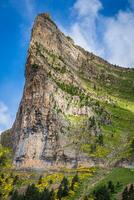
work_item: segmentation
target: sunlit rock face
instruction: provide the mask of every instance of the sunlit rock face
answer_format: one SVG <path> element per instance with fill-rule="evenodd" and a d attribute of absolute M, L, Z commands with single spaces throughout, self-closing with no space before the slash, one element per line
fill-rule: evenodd
<path fill-rule="evenodd" d="M 50 18 L 48 14 L 39 14 L 36 19 L 32 30 L 32 34 L 27 58 L 25 74 L 26 80 L 22 99 L 18 111 L 15 122 L 12 128 L 12 137 L 13 149 L 15 154 L 14 159 L 14 164 L 18 167 L 48 168 L 63 167 L 92 166 L 96 164 L 106 165 L 105 159 L 91 157 L 88 153 L 83 150 L 83 146 L 87 144 L 92 144 L 92 138 L 97 137 L 102 134 L 101 125 L 107 125 L 111 123 L 110 113 L 99 104 L 97 98 L 99 98 L 103 101 L 103 97 L 98 97 L 92 90 L 95 88 L 95 80 L 104 79 L 106 84 L 116 84 L 117 80 L 116 75 L 111 78 L 108 74 L 104 74 L 101 67 L 96 67 L 96 65 L 105 65 L 116 71 L 120 71 L 120 68 L 114 69 L 114 67 L 102 59 L 86 51 L 80 47 L 75 45 L 72 39 L 64 35 Z M 89 90 L 85 80 L 89 80 L 92 89 Z M 110 100 L 105 97 L 105 100 Z"/>
<path fill-rule="evenodd" d="M 70 85 L 70 91 L 78 87 L 81 93 L 84 88 L 81 88 L 79 79 L 75 74 L 82 62 L 82 61 L 87 59 L 86 52 L 74 46 L 73 41 L 64 36 L 64 34 L 60 32 L 56 25 L 52 22 L 49 16 L 45 14 L 41 14 L 36 19 L 33 27 L 31 40 L 26 65 L 26 81 L 23 96 L 12 131 L 13 133 L 13 146 L 15 153 L 14 162 L 17 166 L 26 167 L 37 167 L 61 165 L 76 166 L 80 160 L 84 160 L 85 156 L 79 158 L 79 156 L 72 137 L 69 129 L 70 125 L 70 122 L 67 118 L 72 115 L 77 116 L 83 116 L 90 117 L 94 115 L 91 107 L 85 106 L 78 106 L 80 98 L 77 94 L 71 95 L 62 88 L 62 84 Z"/>

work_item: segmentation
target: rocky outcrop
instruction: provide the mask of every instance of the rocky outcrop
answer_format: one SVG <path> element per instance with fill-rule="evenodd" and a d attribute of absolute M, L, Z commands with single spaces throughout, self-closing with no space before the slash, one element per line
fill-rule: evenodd
<path fill-rule="evenodd" d="M 0 144 L 1 144 L 5 147 L 7 147 L 11 149 L 12 149 L 13 144 L 12 143 L 12 134 L 11 136 L 12 130 L 10 129 L 8 130 L 7 130 L 0 135 Z"/>
<path fill-rule="evenodd" d="M 119 81 L 115 73 L 121 69 L 111 65 L 102 59 L 86 51 L 80 47 L 74 44 L 73 40 L 61 33 L 56 25 L 47 14 L 39 14 L 36 19 L 32 30 L 32 34 L 27 58 L 25 75 L 26 79 L 23 96 L 19 108 L 16 119 L 11 131 L 12 135 L 12 139 L 14 154 L 14 164 L 19 167 L 34 167 L 38 168 L 64 166 L 68 167 L 85 166 L 89 166 L 97 164 L 104 164 L 104 159 L 91 158 L 87 152 L 83 150 L 87 144 L 93 146 L 94 137 L 102 136 L 101 124 L 111 124 L 111 118 L 110 114 L 98 101 L 98 97 L 103 101 L 101 96 L 97 97 L 95 93 L 88 89 L 86 84 L 82 82 L 86 80 L 90 80 L 92 88 L 96 89 L 95 80 L 103 80 L 103 84 L 115 83 Z M 105 65 L 111 69 L 115 69 L 111 77 L 108 73 L 104 76 L 104 70 L 101 66 Z M 100 145 L 102 145 L 100 140 Z"/>
<path fill-rule="evenodd" d="M 86 53 L 84 53 L 78 48 L 74 46 L 73 42 L 66 37 L 59 31 L 57 27 L 46 14 L 42 14 L 37 17 L 32 31 L 32 35 L 26 65 L 26 82 L 23 96 L 12 131 L 13 135 L 13 147 L 15 154 L 14 163 L 26 167 L 61 165 L 65 164 L 71 166 L 77 165 L 78 159 L 78 153 L 68 130 L 70 125 L 70 123 L 67 117 L 72 115 L 77 116 L 85 116 L 89 118 L 95 114 L 90 106 L 78 106 L 80 99 L 79 94 L 85 94 L 83 88 L 79 87 L 80 83 L 78 77 L 76 77 L 74 72 L 78 70 L 81 62 L 86 59 Z"/>

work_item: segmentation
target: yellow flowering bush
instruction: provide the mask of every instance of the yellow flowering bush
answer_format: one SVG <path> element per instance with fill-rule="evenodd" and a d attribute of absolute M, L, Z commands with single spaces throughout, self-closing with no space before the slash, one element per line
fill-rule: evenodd
<path fill-rule="evenodd" d="M 107 156 L 110 152 L 110 150 L 108 148 L 101 146 L 98 145 L 96 148 L 96 152 L 90 155 L 92 156 L 100 158 L 103 158 Z"/>
<path fill-rule="evenodd" d="M 10 168 L 11 166 L 11 150 L 2 146 L 1 144 L 0 147 L 0 168 Z"/>
<path fill-rule="evenodd" d="M 0 195 L 1 193 L 0 199 L 3 200 L 7 200 L 8 197 L 13 188 L 13 177 L 12 179 L 8 173 L 2 173 L 0 176 Z"/>
<path fill-rule="evenodd" d="M 71 197 L 74 196 L 75 192 L 75 191 L 70 190 L 69 193 L 70 198 Z"/>
<path fill-rule="evenodd" d="M 60 183 L 63 178 L 64 175 L 61 173 L 52 173 L 54 174 L 50 174 L 46 176 L 42 177 L 40 183 L 36 184 L 36 187 L 40 190 L 38 191 L 43 191 L 45 187 L 46 188 L 47 188 L 52 184 Z"/>

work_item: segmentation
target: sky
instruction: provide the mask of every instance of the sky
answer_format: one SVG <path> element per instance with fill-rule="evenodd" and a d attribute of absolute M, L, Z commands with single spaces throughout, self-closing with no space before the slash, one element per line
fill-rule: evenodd
<path fill-rule="evenodd" d="M 31 29 L 35 18 L 38 13 L 46 12 L 50 14 L 52 18 L 63 32 L 67 35 L 71 36 L 74 39 L 75 43 L 83 47 L 87 50 L 100 56 L 112 63 L 125 67 L 134 67 L 134 58 L 133 54 L 134 50 L 134 0 L 0 0 L 0 132 L 1 132 L 11 127 L 15 119 L 16 113 L 23 93 L 23 89 L 25 81 L 24 73 L 25 71 L 25 65 L 28 47 L 30 39 Z"/>

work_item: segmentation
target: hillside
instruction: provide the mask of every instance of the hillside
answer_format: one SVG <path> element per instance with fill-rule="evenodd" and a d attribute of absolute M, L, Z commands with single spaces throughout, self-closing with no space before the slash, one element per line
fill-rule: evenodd
<path fill-rule="evenodd" d="M 7 143 L 13 148 L 14 154 L 14 163 L 17 167 L 26 168 L 60 168 L 65 167 L 69 168 L 82 166 L 87 167 L 99 165 L 100 166 L 126 166 L 133 165 L 134 141 L 134 70 L 115 66 L 74 44 L 73 40 L 69 37 L 63 34 L 52 20 L 48 14 L 39 14 L 36 19 L 32 31 L 31 39 L 27 58 L 25 74 L 26 80 L 23 95 L 13 127 L 8 133 L 10 136 L 10 142 Z M 3 136 L 2 143 L 5 144 L 4 137 L 7 141 L 8 136 Z"/>

